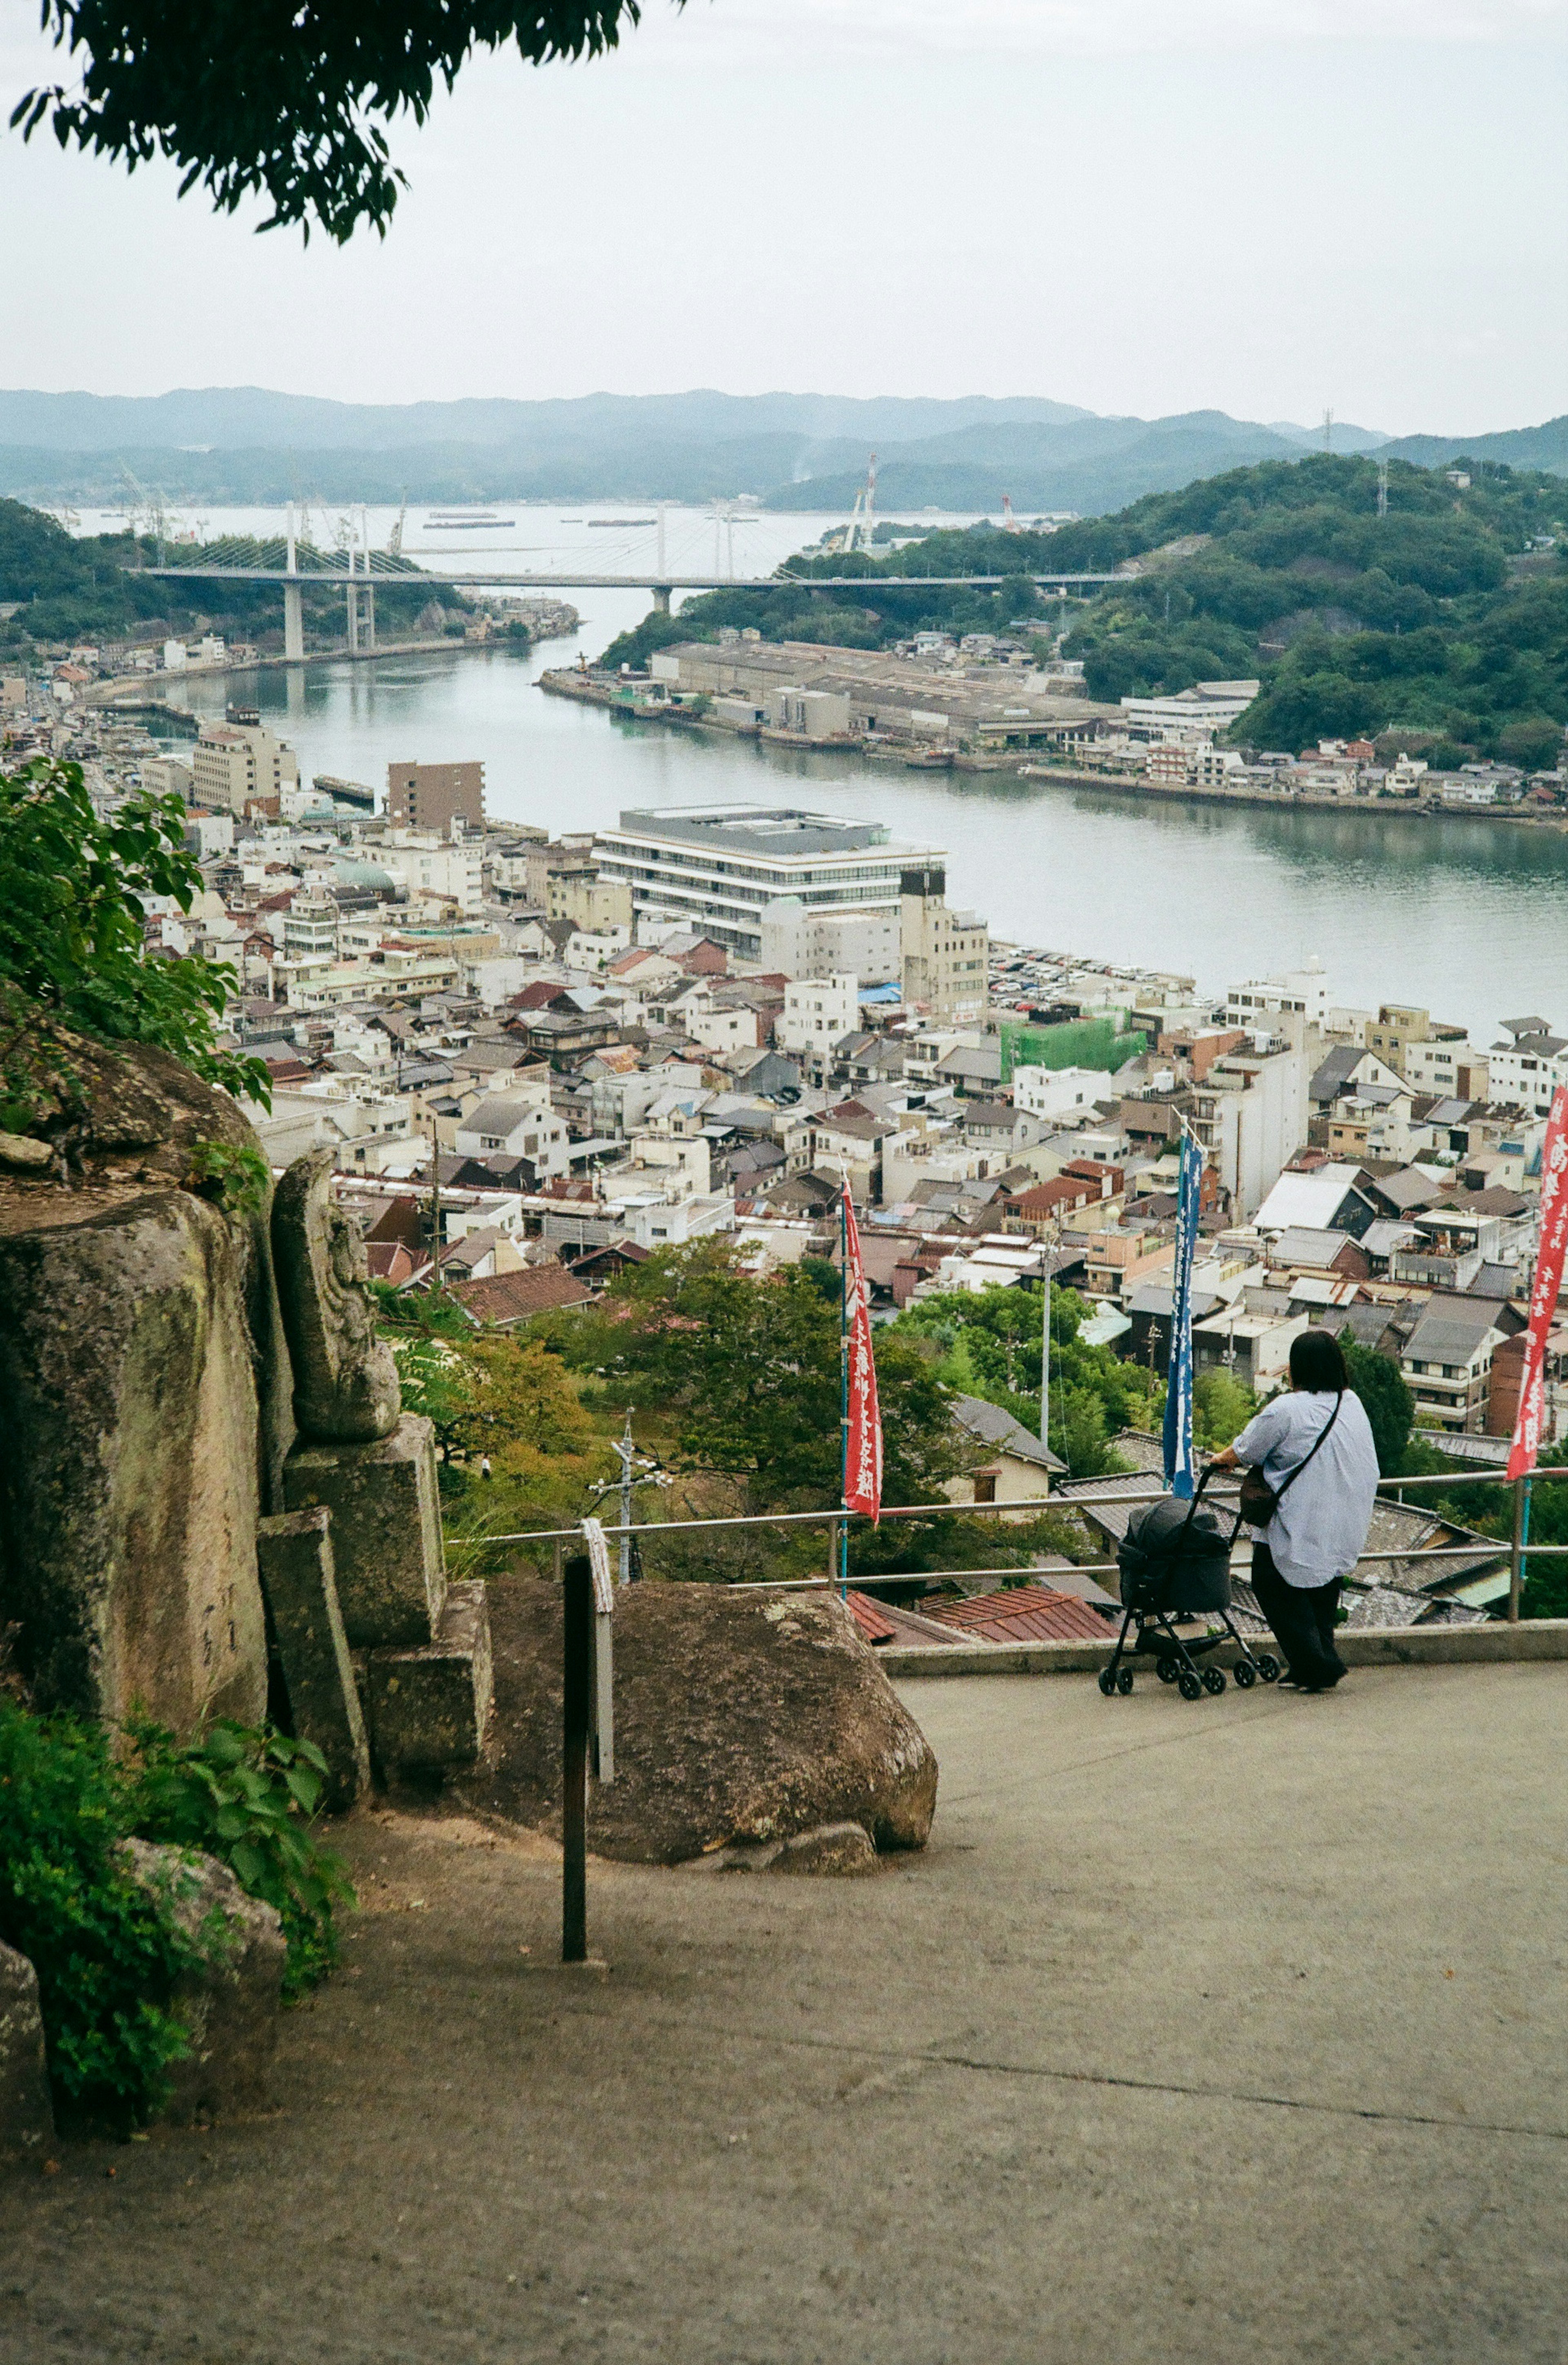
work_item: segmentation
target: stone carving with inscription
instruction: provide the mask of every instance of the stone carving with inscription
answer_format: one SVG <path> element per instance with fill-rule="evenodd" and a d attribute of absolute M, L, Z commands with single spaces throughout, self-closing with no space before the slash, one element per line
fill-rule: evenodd
<path fill-rule="evenodd" d="M 272 1221 L 273 1247 L 283 1317 L 293 1368 L 295 1418 L 303 1439 L 322 1442 L 364 1442 L 389 1437 L 399 1426 L 400 1395 L 396 1363 L 388 1345 L 377 1336 L 363 1239 L 330 1194 L 331 1152 L 320 1149 L 299 1158 L 287 1169 L 275 1193 Z"/>

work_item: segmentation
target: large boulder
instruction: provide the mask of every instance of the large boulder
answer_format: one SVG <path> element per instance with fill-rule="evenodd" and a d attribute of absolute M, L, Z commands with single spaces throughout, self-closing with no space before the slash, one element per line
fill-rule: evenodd
<path fill-rule="evenodd" d="M 615 1781 L 592 1788 L 588 1846 L 607 1858 L 674 1864 L 737 1842 L 774 1842 L 843 1822 L 858 1823 L 879 1851 L 922 1846 L 928 1835 L 936 1799 L 937 1761 L 835 1595 L 752 1591 L 648 1581 L 617 1593 L 613 1644 Z M 545 1580 L 514 1575 L 488 1585 L 496 1704 L 485 1769 L 461 1783 L 464 1795 L 487 1810 L 558 1833 L 562 1773 L 562 1608 L 559 1588 Z"/>
<path fill-rule="evenodd" d="M 37 1978 L 32 1963 L 17 1951 L 0 1943 L 0 2175 L 9 2169 L 40 2167 L 54 2127 Z"/>
<path fill-rule="evenodd" d="M 190 2050 L 172 2068 L 173 2090 L 162 2116 L 176 2125 L 263 2101 L 276 2046 L 286 1949 L 277 1911 L 245 1893 L 230 1868 L 210 1856 L 133 1839 L 124 1844 L 138 1880 L 158 1899 L 167 1915 L 200 1952 L 202 1962 L 181 1976 L 173 2007 L 187 2031 Z"/>
<path fill-rule="evenodd" d="M 114 1050 L 62 1035 L 72 1070 L 71 1100 L 44 1123 L 57 1167 L 0 1171 L 0 1622 L 17 1625 L 17 1657 L 39 1706 L 117 1718 L 138 1701 L 183 1735 L 209 1714 L 256 1720 L 265 1707 L 267 1654 L 255 1552 L 258 1512 L 272 1508 L 293 1425 L 264 1207 L 233 1212 L 203 1194 L 200 1145 L 255 1149 L 255 1138 L 233 1101 L 163 1054 L 135 1046 Z"/>

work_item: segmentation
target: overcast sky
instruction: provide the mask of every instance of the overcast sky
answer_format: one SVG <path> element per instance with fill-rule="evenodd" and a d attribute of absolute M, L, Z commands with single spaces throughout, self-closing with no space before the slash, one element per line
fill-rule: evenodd
<path fill-rule="evenodd" d="M 1562 139 L 1568 0 L 691 0 L 685 13 L 649 0 L 645 25 L 610 60 L 533 71 L 509 58 L 476 62 L 422 132 L 405 121 L 392 138 L 410 182 L 386 242 L 363 232 L 345 252 L 213 214 L 162 165 L 136 173 L 0 136 L 0 384 L 125 393 L 245 383 L 364 400 L 689 388 L 1048 396 L 1099 410 L 1152 415 L 1210 406 L 1260 420 L 1337 417 L 1392 432 L 1473 432 L 1533 422 L 1568 409 L 1568 153 Z M 30 0 L 0 0 L 3 101 L 60 72 Z"/>

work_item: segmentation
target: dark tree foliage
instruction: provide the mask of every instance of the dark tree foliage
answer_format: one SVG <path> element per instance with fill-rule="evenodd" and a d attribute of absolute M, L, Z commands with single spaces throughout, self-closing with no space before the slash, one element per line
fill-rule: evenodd
<path fill-rule="evenodd" d="M 1348 1332 L 1340 1336 L 1351 1390 L 1360 1397 L 1371 1426 L 1380 1473 L 1386 1476 L 1404 1469 L 1415 1416 L 1415 1400 L 1397 1364 L 1390 1358 L 1355 1342 Z"/>
<path fill-rule="evenodd" d="M 138 794 L 106 818 L 95 811 L 79 765 L 39 757 L 0 779 L 0 1117 L 25 1129 L 39 1050 L 52 1017 L 102 1039 L 155 1044 L 225 1089 L 267 1103 L 271 1089 L 264 1062 L 220 1047 L 218 1033 L 236 980 L 232 967 L 195 957 L 149 957 L 142 929 L 147 899 L 164 896 L 187 912 L 203 884 L 199 867 L 185 846 L 185 812 L 177 798 Z"/>
<path fill-rule="evenodd" d="M 264 196 L 273 208 L 263 227 L 317 225 L 340 242 L 366 222 L 384 235 L 405 176 L 391 164 L 384 126 L 405 110 L 423 123 L 440 82 L 449 90 L 473 50 L 512 45 L 533 64 L 600 53 L 640 20 L 639 0 L 535 0 L 532 7 L 465 0 L 41 0 L 42 25 L 81 67 L 77 84 L 29 90 L 10 118 L 27 137 L 47 121 L 59 141 L 135 165 L 160 155 L 184 168 L 181 194 L 201 184 L 219 208 L 232 212 L 247 196 Z"/>

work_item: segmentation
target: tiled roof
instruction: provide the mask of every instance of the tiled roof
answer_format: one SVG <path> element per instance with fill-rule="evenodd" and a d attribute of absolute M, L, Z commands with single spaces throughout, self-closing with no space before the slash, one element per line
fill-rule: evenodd
<path fill-rule="evenodd" d="M 577 1278 L 558 1265 L 545 1264 L 483 1279 L 449 1284 L 449 1292 L 481 1323 L 514 1324 L 553 1307 L 574 1306 L 590 1302 L 592 1295 Z"/>
<path fill-rule="evenodd" d="M 1031 1585 L 961 1599 L 948 1599 L 924 1604 L 923 1615 L 972 1640 L 1005 1642 L 1070 1640 L 1105 1640 L 1110 1630 L 1103 1615 L 1078 1597 Z"/>
<path fill-rule="evenodd" d="M 847 1606 L 863 1638 L 872 1645 L 885 1642 L 898 1634 L 898 1627 L 880 1604 L 866 1594 L 851 1588 L 847 1596 Z"/>

